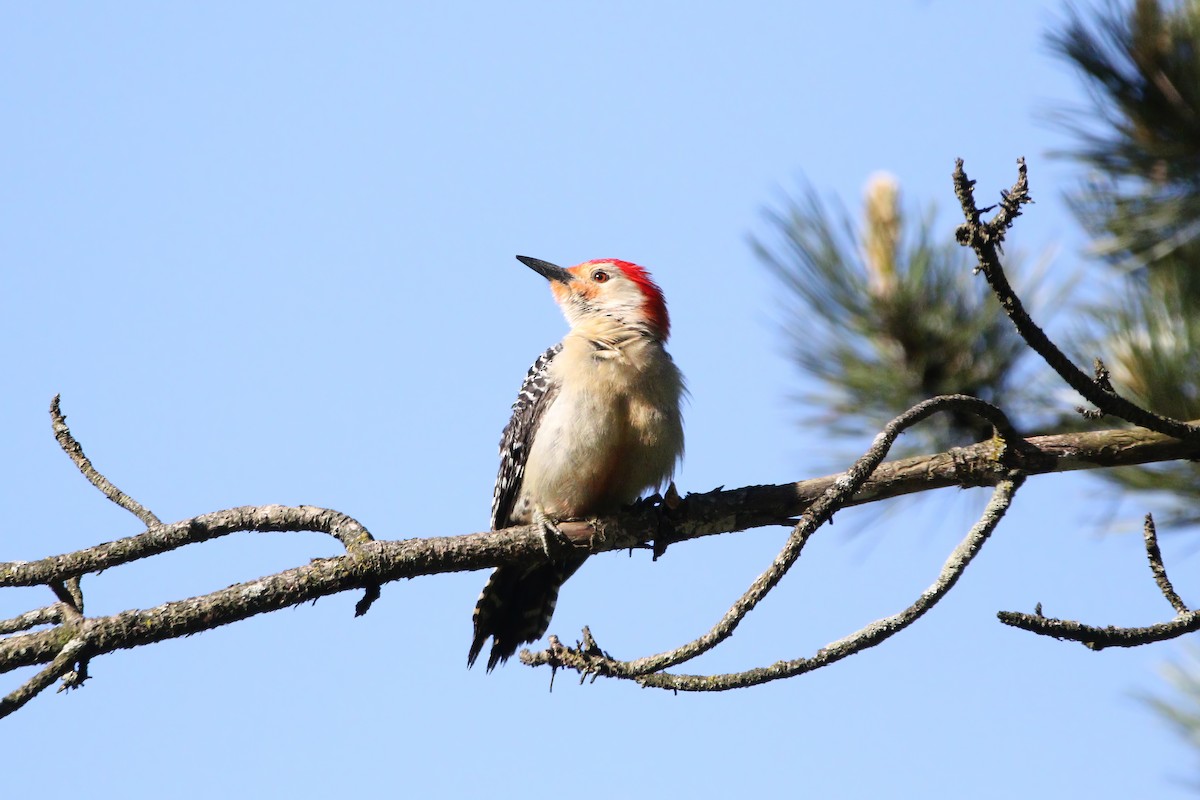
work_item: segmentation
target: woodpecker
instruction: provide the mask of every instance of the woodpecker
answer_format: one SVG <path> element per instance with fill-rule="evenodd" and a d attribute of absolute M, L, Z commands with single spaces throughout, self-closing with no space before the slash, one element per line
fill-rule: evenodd
<path fill-rule="evenodd" d="M 493 496 L 491 523 L 493 531 L 520 524 L 538 524 L 551 536 L 557 535 L 556 521 L 608 515 L 635 501 L 642 492 L 668 482 L 685 449 L 680 403 L 685 392 L 683 377 L 664 347 L 670 327 L 663 293 L 644 268 L 629 262 L 609 259 L 588 261 L 567 269 L 533 258 L 517 255 L 518 260 L 548 280 L 555 299 L 571 327 L 567 335 L 538 358 L 527 373 L 500 441 L 500 465 Z M 539 639 L 548 628 L 561 585 L 581 566 L 586 557 L 571 553 L 551 555 L 554 548 L 547 547 L 549 560 L 531 565 L 498 567 L 479 595 L 473 616 L 474 633 L 467 664 L 473 665 L 490 636 L 492 643 L 487 665 L 488 672 L 514 654 L 519 645 Z"/>

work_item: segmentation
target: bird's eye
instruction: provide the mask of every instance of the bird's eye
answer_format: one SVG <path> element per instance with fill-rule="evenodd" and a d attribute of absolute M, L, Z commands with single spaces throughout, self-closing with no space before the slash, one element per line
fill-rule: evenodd
<path fill-rule="evenodd" d="M 603 283 L 609 280 L 609 274 L 602 270 L 597 269 L 592 273 L 591 278 L 595 283 Z"/>

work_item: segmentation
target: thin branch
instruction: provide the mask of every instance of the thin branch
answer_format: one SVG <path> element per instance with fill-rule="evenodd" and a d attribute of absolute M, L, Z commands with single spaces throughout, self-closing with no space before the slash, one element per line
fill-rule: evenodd
<path fill-rule="evenodd" d="M 1077 621 L 1044 617 L 1039 603 L 1034 614 L 1003 611 L 997 617 L 1005 624 L 1040 635 L 1080 642 L 1090 649 L 1101 650 L 1107 647 L 1132 647 L 1172 639 L 1200 629 L 1200 612 L 1190 610 L 1175 591 L 1166 572 L 1152 516 L 1147 513 L 1144 525 L 1144 542 L 1151 571 L 1157 586 L 1178 615 L 1171 621 L 1143 627 L 1090 626 Z"/>
<path fill-rule="evenodd" d="M 937 578 L 909 607 L 894 615 L 876 621 L 820 649 L 812 657 L 778 662 L 770 666 L 737 673 L 714 675 L 680 675 L 665 673 L 642 675 L 621 675 L 613 665 L 619 665 L 600 650 L 587 631 L 583 645 L 575 649 L 566 648 L 553 636 L 550 649 L 533 655 L 527 663 L 543 663 L 577 670 L 583 675 L 609 675 L 631 678 L 643 686 L 678 691 L 722 691 L 747 687 L 804 674 L 827 666 L 882 643 L 920 618 L 948 593 L 987 540 L 1010 505 L 1016 491 L 1025 480 L 1024 476 L 1017 475 L 998 484 L 989 503 L 979 520 L 947 559 Z"/>
<path fill-rule="evenodd" d="M 995 529 L 1009 507 L 1017 490 L 1024 483 L 1025 475 L 1015 475 L 996 486 L 993 495 L 978 521 L 946 560 L 936 580 L 907 608 L 896 614 L 874 622 L 849 635 L 822 648 L 811 658 L 777 663 L 769 667 L 729 675 L 707 676 L 684 675 L 672 676 L 661 674 L 647 676 L 642 685 L 686 691 L 716 691 L 754 685 L 802 674 L 824 667 L 879 644 L 912 624 L 940 601 L 953 587 Z"/>
<path fill-rule="evenodd" d="M 1111 383 L 1111 374 L 1101 358 L 1094 358 L 1093 381 L 1100 390 L 1106 393 L 1113 394 L 1115 390 Z M 1105 416 L 1104 411 L 1097 409 L 1089 409 L 1082 406 L 1076 406 L 1075 410 L 1085 419 L 1092 420 L 1098 420 Z"/>
<path fill-rule="evenodd" d="M 1076 621 L 1050 618 L 1034 614 L 1006 611 L 1000 611 L 997 616 L 1002 623 L 1034 633 L 1059 639 L 1080 642 L 1090 649 L 1098 651 L 1108 647 L 1133 647 L 1167 640 L 1200 630 L 1200 611 L 1191 611 L 1177 616 L 1169 622 L 1143 627 L 1090 626 Z"/>
<path fill-rule="evenodd" d="M 56 580 L 50 582 L 49 586 L 57 598 L 65 621 L 76 622 L 83 619 L 83 606 L 82 597 L 79 587 L 79 580 L 76 576 L 65 581 Z"/>
<path fill-rule="evenodd" d="M 1123 466 L 1200 457 L 1200 442 L 1183 442 L 1165 435 L 1136 428 L 1030 437 L 1019 447 L 1005 447 L 995 439 L 933 455 L 911 457 L 882 463 L 846 505 L 858 505 L 938 488 L 993 486 L 1014 470 L 1030 475 Z M 670 525 L 654 542 L 666 544 L 789 521 L 804 511 L 839 479 L 838 474 L 786 484 L 745 487 L 701 493 L 689 493 L 679 508 L 665 515 Z M 657 510 L 648 510 L 639 505 L 622 517 L 630 527 L 657 525 Z M 578 533 L 568 527 L 564 532 L 577 542 L 585 542 L 592 529 L 585 527 Z"/>
<path fill-rule="evenodd" d="M 207 514 L 167 525 L 159 524 L 143 533 L 66 554 L 45 558 L 38 561 L 0 563 L 0 587 L 46 585 L 75 576 L 98 572 L 185 546 L 244 531 L 277 532 L 313 531 L 331 534 L 349 550 L 373 540 L 368 530 L 353 518 L 336 511 L 309 506 L 290 507 L 269 505 L 258 507 L 241 507 Z"/>
<path fill-rule="evenodd" d="M 801 517 L 785 545 L 769 568 L 762 573 L 711 630 L 691 642 L 661 654 L 626 662 L 606 659 L 601 674 L 630 678 L 655 673 L 692 659 L 715 647 L 730 636 L 745 617 L 779 582 L 799 557 L 810 536 L 853 496 L 882 461 L 897 437 L 905 430 L 938 412 L 955 411 L 977 415 L 991 423 L 1005 443 L 1017 448 L 1019 437 L 1001 410 L 979 399 L 960 395 L 951 395 L 924 401 L 891 421 L 875 439 L 870 449 L 843 475 L 838 477 Z M 522 662 L 532 666 L 543 664 L 567 666 L 552 649 L 535 654 L 525 649 L 520 655 Z"/>
<path fill-rule="evenodd" d="M 75 576 L 50 582 L 49 587 L 58 599 L 64 625 L 62 629 L 67 630 L 81 627 L 84 622 L 84 603 L 80 576 Z M 87 676 L 89 663 L 87 657 L 82 657 L 77 660 L 75 669 L 65 676 L 59 691 L 80 686 Z"/>
<path fill-rule="evenodd" d="M 60 408 L 60 395 L 55 395 L 50 406 L 54 435 L 60 446 L 88 481 L 110 500 L 131 513 L 149 527 L 161 524 L 157 516 L 138 502 L 121 491 L 93 466 L 71 433 L 66 423 L 66 418 Z"/>
<path fill-rule="evenodd" d="M 82 638 L 75 638 L 68 642 L 60 651 L 51 663 L 24 684 L 0 700 L 0 719 L 18 710 L 59 678 L 72 671 L 72 667 L 79 658 L 79 654 L 84 648 L 87 642 Z"/>
<path fill-rule="evenodd" d="M 66 580 L 72 596 L 59 595 L 59 600 L 70 605 L 73 599 L 81 614 L 83 609 L 83 596 L 79 592 L 78 576 L 91 572 L 99 572 L 108 568 L 228 534 L 236 530 L 312 530 L 333 535 L 349 553 L 353 548 L 373 539 L 369 531 L 353 519 L 335 511 L 311 509 L 310 521 L 297 523 L 293 517 L 282 523 L 270 519 L 280 506 L 224 511 L 172 525 L 165 525 L 150 511 L 116 487 L 94 467 L 71 432 L 60 406 L 61 396 L 55 395 L 49 407 L 55 439 L 86 479 L 109 499 L 134 515 L 148 527 L 144 534 L 129 537 L 55 559 L 44 559 L 31 569 L 22 571 L 35 576 L 42 572 L 44 577 L 26 578 L 27 583 L 7 583 L 0 576 L 0 585 L 24 585 L 47 584 L 58 593 L 64 588 L 60 582 Z M 355 613 L 364 615 L 381 593 L 378 584 L 368 584 Z"/>
<path fill-rule="evenodd" d="M 185 522 L 165 531 L 159 518 L 132 498 L 122 492 L 98 471 L 84 453 L 82 447 L 70 432 L 60 408 L 60 394 L 52 399 L 50 410 L 54 434 L 61 447 L 84 476 L 109 499 L 137 516 L 148 528 L 147 533 L 94 548 L 103 565 L 71 572 L 67 564 L 61 564 L 59 572 L 68 580 L 65 586 L 56 579 L 36 582 L 49 584 L 63 602 L 70 606 L 72 601 L 82 615 L 83 601 L 77 577 L 86 572 L 97 572 L 107 567 L 156 554 L 185 545 L 222 535 L 219 524 L 209 527 L 208 536 L 194 537 Z M 324 527 L 305 527 L 301 530 L 315 530 L 329 533 L 339 540 L 348 552 L 360 544 L 373 539 L 370 533 L 355 521 L 336 512 L 323 512 Z M 368 584 L 363 597 L 356 607 L 356 617 L 365 614 L 382 593 L 379 584 Z M 243 528 L 237 530 L 272 530 L 268 527 Z M 68 587 L 71 591 L 69 597 L 59 593 Z"/>
<path fill-rule="evenodd" d="M 963 169 L 963 159 L 957 159 L 953 176 L 955 191 L 967 221 L 956 230 L 958 242 L 975 250 L 978 260 L 977 270 L 982 272 L 1023 339 L 1077 392 L 1103 412 L 1148 429 L 1189 441 L 1200 439 L 1200 428 L 1180 421 L 1161 416 L 1140 407 L 1117 394 L 1099 378 L 1090 378 L 1065 355 L 1032 320 L 1009 283 L 1000 262 L 999 251 L 1006 232 L 1020 212 L 1020 206 L 1032 201 L 1029 196 L 1026 165 L 1022 157 L 1018 162 L 1018 179 L 1011 189 L 1004 194 L 999 213 L 989 222 L 982 221 L 973 196 L 975 181 L 969 180 Z"/>
<path fill-rule="evenodd" d="M 16 633 L 35 627 L 48 624 L 56 624 L 62 621 L 64 615 L 62 604 L 56 603 L 49 606 L 29 611 L 15 617 L 0 621 L 0 635 Z"/>
<path fill-rule="evenodd" d="M 949 395 L 924 401 L 890 421 L 876 437 L 871 447 L 844 475 L 840 476 L 806 511 L 795 527 L 789 539 L 773 562 L 754 582 L 710 631 L 692 642 L 667 652 L 629 662 L 624 667 L 632 675 L 643 675 L 660 671 L 690 660 L 711 649 L 729 637 L 745 617 L 779 582 L 799 557 L 810 536 L 830 519 L 862 486 L 882 461 L 899 435 L 912 426 L 938 412 L 955 411 L 977 415 L 990 422 L 1005 441 L 1015 445 L 1020 438 L 1004 414 L 997 408 L 979 399 L 962 395 Z"/>
<path fill-rule="evenodd" d="M 1189 609 L 1176 592 L 1167 574 L 1157 539 L 1156 529 L 1152 515 L 1148 513 L 1145 518 L 1144 525 L 1144 539 L 1148 560 L 1153 577 L 1162 594 L 1178 614 L 1187 614 Z"/>

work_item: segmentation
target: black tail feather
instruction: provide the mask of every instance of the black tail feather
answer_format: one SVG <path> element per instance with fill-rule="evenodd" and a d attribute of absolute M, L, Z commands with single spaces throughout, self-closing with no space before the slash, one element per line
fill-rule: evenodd
<path fill-rule="evenodd" d="M 493 639 L 487 665 L 488 672 L 514 655 L 520 645 L 537 640 L 545 634 L 554 611 L 560 587 L 583 564 L 584 558 L 565 561 L 544 562 L 531 566 L 506 566 L 497 568 L 492 574 L 480 595 L 473 614 L 474 636 L 468 655 L 468 667 L 473 666 L 488 639 Z"/>

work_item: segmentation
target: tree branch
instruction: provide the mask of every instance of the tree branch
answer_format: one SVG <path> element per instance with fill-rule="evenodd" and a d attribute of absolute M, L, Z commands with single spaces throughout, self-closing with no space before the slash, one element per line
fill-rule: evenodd
<path fill-rule="evenodd" d="M 1161 416 L 1140 407 L 1117 394 L 1107 382 L 1102 365 L 1098 366 L 1095 380 L 1090 378 L 1065 355 L 1033 321 L 1008 282 L 999 258 L 1000 249 L 1007 230 L 1021 211 L 1021 205 L 1033 202 L 1029 195 L 1026 166 L 1023 158 L 1018 159 L 1018 179 L 1009 191 L 1003 192 L 999 211 L 991 221 L 985 222 L 980 218 L 983 211 L 976 207 L 973 192 L 975 182 L 967 178 L 961 157 L 956 162 L 953 178 L 955 190 L 966 220 L 956 231 L 958 242 L 974 250 L 978 259 L 977 271 L 981 271 L 1022 337 L 1064 381 L 1100 410 L 1136 425 L 1184 440 L 1200 440 L 1200 428 L 1180 421 Z"/>
<path fill-rule="evenodd" d="M 758 577 L 747 591 L 709 632 L 693 642 L 668 652 L 626 663 L 623 667 L 632 677 L 660 671 L 689 660 L 711 649 L 729 637 L 744 618 L 778 583 L 799 557 L 810 536 L 850 500 L 880 464 L 900 433 L 938 412 L 951 411 L 974 414 L 993 424 L 997 432 L 1004 431 L 1002 442 L 1016 445 L 1020 439 L 1003 413 L 989 404 L 974 398 L 963 396 L 944 396 L 923 402 L 891 421 L 876 438 L 870 449 L 843 475 L 838 477 L 804 513 L 781 551 L 769 568 Z"/>
<path fill-rule="evenodd" d="M 62 609 L 59 604 L 49 606 L 29 611 L 17 616 L 0 622 L 0 635 L 9 634 L 48 624 L 55 624 L 61 621 L 63 617 Z"/>
<path fill-rule="evenodd" d="M 64 645 L 49 665 L 16 690 L 0 699 L 0 719 L 18 710 L 57 679 L 66 675 L 81 658 L 81 653 L 87 644 L 83 638 L 73 638 Z"/>
<path fill-rule="evenodd" d="M 813 670 L 811 659 L 778 663 L 770 668 L 720 676 L 675 676 L 662 671 L 701 655 L 729 638 L 743 619 L 774 588 L 799 557 L 810 536 L 854 495 L 880 463 L 901 432 L 940 411 L 976 414 L 991 423 L 1001 444 L 1019 448 L 1021 441 L 1002 411 L 982 401 L 967 396 L 946 396 L 924 401 L 890 422 L 876 438 L 871 448 L 842 476 L 835 480 L 802 516 L 779 555 L 710 631 L 687 644 L 658 655 L 630 661 L 613 660 L 597 647 L 589 631 L 584 631 L 584 641 L 577 649 L 565 648 L 555 639 L 549 649 L 535 654 L 525 649 L 520 655 L 521 661 L 530 666 L 546 665 L 574 669 L 583 675 L 592 674 L 636 680 L 640 685 L 677 690 L 712 691 L 740 688 Z M 983 521 L 972 532 L 972 546 L 961 545 L 945 568 L 941 585 L 926 592 L 910 609 L 893 619 L 896 624 L 879 627 L 883 635 L 865 630 L 846 640 L 846 655 L 878 643 L 917 619 L 950 588 L 998 522 L 1023 476 L 1015 475 L 1000 482 Z"/>
<path fill-rule="evenodd" d="M 975 182 L 966 178 L 962 159 L 957 159 L 953 177 L 955 189 L 966 220 L 955 232 L 959 242 L 974 249 L 978 259 L 977 271 L 981 271 L 1023 339 L 1074 389 L 1096 406 L 1100 413 L 1082 412 L 1091 418 L 1107 413 L 1144 428 L 1166 434 L 1186 443 L 1200 440 L 1200 426 L 1161 416 L 1139 406 L 1118 395 L 1110 383 L 1108 370 L 1098 357 L 1095 362 L 1094 377 L 1090 379 L 1061 351 L 1031 319 L 1008 282 L 999 259 L 1000 248 L 1006 231 L 1020 213 L 1020 206 L 1030 201 L 1024 158 L 1018 160 L 1018 179 L 1010 191 L 1003 192 L 999 213 L 989 222 L 983 222 L 972 195 Z M 1082 642 L 1087 647 L 1097 650 L 1112 646 L 1135 646 L 1176 637 L 1200 629 L 1200 614 L 1189 610 L 1176 593 L 1166 575 L 1152 519 L 1148 514 L 1145 525 L 1145 545 L 1153 576 L 1164 596 L 1178 613 L 1171 622 L 1140 628 L 1096 627 L 1069 620 L 1045 618 L 1038 607 L 1037 613 L 1000 612 L 998 617 L 1006 624 L 1043 635 Z"/>
<path fill-rule="evenodd" d="M 1158 543 L 1156 529 L 1152 515 L 1148 513 L 1144 521 L 1144 542 L 1152 575 L 1158 587 L 1166 600 L 1178 614 L 1185 614 L 1189 612 L 1189 608 L 1176 592 L 1167 574 Z"/>
<path fill-rule="evenodd" d="M 1031 437 L 1019 447 L 1006 448 L 995 439 L 933 455 L 911 457 L 882 463 L 846 505 L 852 506 L 939 488 L 994 486 L 1013 469 L 1029 475 L 1116 467 L 1176 460 L 1190 460 L 1200 458 L 1200 442 L 1183 442 L 1169 436 L 1140 429 L 1118 429 Z M 669 515 L 670 529 L 662 535 L 661 542 L 670 543 L 779 523 L 800 515 L 839 478 L 838 474 L 786 484 L 742 487 L 737 489 L 688 494 L 680 508 Z M 628 512 L 632 518 L 646 517 L 645 526 L 656 524 L 641 504 Z M 581 532 L 566 531 L 579 541 L 586 539 L 589 529 Z"/>
<path fill-rule="evenodd" d="M 1144 627 L 1091 626 L 1076 621 L 1043 617 L 1039 603 L 1035 614 L 1001 611 L 997 617 L 1005 624 L 1041 635 L 1080 642 L 1090 649 L 1098 651 L 1107 647 L 1132 647 L 1167 640 L 1200 630 L 1200 612 L 1190 610 L 1173 588 L 1165 569 L 1152 516 L 1147 513 L 1144 526 L 1144 542 L 1153 578 L 1161 593 L 1178 614 L 1171 621 Z"/>
<path fill-rule="evenodd" d="M 111 501 L 131 513 L 149 527 L 161 524 L 159 518 L 131 497 L 125 494 L 96 469 L 84 453 L 81 446 L 72 435 L 66 423 L 66 418 L 60 408 L 60 395 L 55 395 L 50 406 L 53 432 L 58 443 L 84 477 Z"/>
<path fill-rule="evenodd" d="M 353 552 L 240 584 L 199 597 L 85 621 L 95 629 L 89 653 L 97 655 L 195 633 L 340 592 L 404 578 L 487 568 L 545 558 L 539 532 L 518 527 L 495 532 L 399 541 L 363 541 Z M 946 486 L 977 486 L 997 483 L 1004 471 L 1014 469 L 1033 474 L 1200 457 L 1200 446 L 1139 429 L 1032 437 L 1019 452 L 992 441 L 939 454 L 883 463 L 848 502 L 849 506 Z M 801 513 L 842 476 L 834 475 L 800 482 L 689 494 L 674 511 L 645 501 L 616 518 L 562 524 L 564 534 L 593 553 L 643 546 L 659 537 L 672 543 L 783 522 Z M 88 549 L 30 562 L 0 563 L 0 587 L 48 584 L 237 531 L 323 531 L 350 541 L 366 528 L 343 513 L 312 507 L 261 506 L 206 514 Z M 52 661 L 69 639 L 60 628 L 0 638 L 0 672 Z M 0 630 L 17 631 L 61 620 L 60 603 L 1 623 Z"/>
<path fill-rule="evenodd" d="M 553 636 L 549 650 L 527 656 L 522 652 L 522 661 L 533 664 L 543 663 L 578 670 L 582 675 L 610 675 L 630 678 L 643 686 L 678 691 L 722 691 L 753 686 L 814 671 L 882 643 L 920 618 L 949 592 L 995 528 L 1009 506 L 1015 493 L 1025 478 L 1018 475 L 998 484 L 980 519 L 946 561 L 937 579 L 908 607 L 899 613 L 876 621 L 820 649 L 813 657 L 777 662 L 770 666 L 737 673 L 717 675 L 676 675 L 663 672 L 648 674 L 619 674 L 615 671 L 622 662 L 616 662 L 598 648 L 588 629 L 584 628 L 584 641 L 578 648 L 566 648 Z"/>
<path fill-rule="evenodd" d="M 1079 642 L 1090 649 L 1098 651 L 1108 647 L 1133 647 L 1167 640 L 1200 630 L 1200 612 L 1192 611 L 1177 616 L 1169 622 L 1140 627 L 1091 626 L 1076 621 L 1050 618 L 1035 614 L 1006 611 L 1000 611 L 997 616 L 1002 623 L 1030 632 L 1063 640 Z"/>

